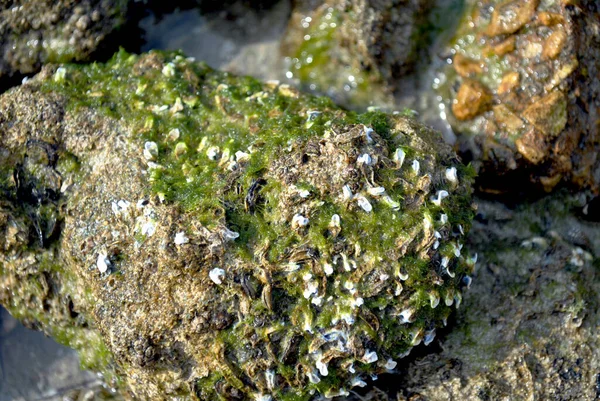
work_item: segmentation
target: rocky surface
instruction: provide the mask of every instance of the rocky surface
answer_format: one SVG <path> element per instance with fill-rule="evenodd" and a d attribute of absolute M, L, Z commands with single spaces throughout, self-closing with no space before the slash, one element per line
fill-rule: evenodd
<path fill-rule="evenodd" d="M 419 0 L 390 0 L 382 1 L 360 0 L 303 0 L 296 2 L 283 44 L 285 54 L 289 56 L 289 74 L 311 90 L 326 94 L 345 104 L 356 107 L 391 105 L 395 81 L 412 69 L 416 60 L 420 26 L 425 20 L 426 2 Z"/>
<path fill-rule="evenodd" d="M 467 242 L 469 248 L 478 251 L 477 269 L 470 290 L 464 293 L 464 301 L 456 315 L 452 330 L 432 346 L 436 352 L 418 356 L 396 376 L 389 378 L 386 390 L 369 393 L 376 400 L 534 400 L 538 399 L 597 400 L 600 357 L 598 331 L 600 324 L 598 287 L 600 283 L 600 224 L 582 220 L 580 212 L 586 197 L 561 193 L 534 203 L 508 207 L 499 202 L 477 199 L 479 210 Z"/>
<path fill-rule="evenodd" d="M 377 113 L 357 114 L 343 111 L 326 99 L 301 95 L 292 87 L 219 73 L 176 54 L 149 53 L 138 57 L 121 52 L 107 65 L 49 67 L 28 83 L 3 95 L 0 101 L 0 224 L 3 239 L 0 263 L 0 301 L 20 320 L 79 350 L 86 366 L 104 372 L 106 380 L 136 399 L 250 399 L 305 400 L 321 395 L 330 397 L 362 384 L 365 376 L 390 371 L 412 347 L 422 342 L 429 344 L 460 300 L 474 263 L 461 246 L 472 216 L 470 197 L 471 170 L 463 166 L 438 134 L 405 117 Z"/>
<path fill-rule="evenodd" d="M 128 0 L 85 0 L 81 1 L 65 0 L 9 0 L 0 3 L 0 91 L 24 75 L 34 74 L 47 62 L 87 61 L 93 53 L 97 51 L 105 39 L 123 23 L 127 12 Z M 113 52 L 119 45 L 112 42 Z"/>
<path fill-rule="evenodd" d="M 453 62 L 448 69 L 446 80 L 439 87 L 448 109 L 452 109 L 451 122 L 458 134 L 461 153 L 475 162 L 480 174 L 478 182 L 481 189 L 495 193 L 519 190 L 550 191 L 562 182 L 576 188 L 590 188 L 598 192 L 600 180 L 600 163 L 597 150 L 600 143 L 598 120 L 600 105 L 598 101 L 600 64 L 600 7 L 596 1 L 587 1 L 489 0 L 479 2 L 467 1 L 467 10 L 451 47 Z"/>

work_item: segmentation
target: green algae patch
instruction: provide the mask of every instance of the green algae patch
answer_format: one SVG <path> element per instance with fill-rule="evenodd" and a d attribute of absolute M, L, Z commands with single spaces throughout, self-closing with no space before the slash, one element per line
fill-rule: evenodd
<path fill-rule="evenodd" d="M 219 72 L 176 53 L 154 52 L 138 56 L 120 52 L 108 63 L 85 66 L 67 65 L 45 69 L 34 81 L 7 95 L 8 108 L 34 107 L 34 96 L 41 96 L 58 120 L 42 134 L 58 148 L 62 184 L 60 216 L 64 219 L 57 245 L 66 269 L 76 277 L 78 300 L 99 332 L 125 385 L 136 397 L 154 399 L 205 399 L 308 400 L 316 397 L 342 395 L 374 375 L 394 370 L 400 359 L 421 342 L 428 345 L 461 298 L 462 289 L 469 283 L 474 261 L 463 247 L 463 239 L 470 226 L 472 168 L 463 166 L 437 133 L 404 116 L 373 112 L 362 114 L 341 110 L 328 99 L 301 94 L 292 87 Z M 22 124 L 37 123 L 35 115 L 2 127 L 3 139 L 24 130 Z M 19 141 L 1 142 L 13 155 L 19 153 Z"/>

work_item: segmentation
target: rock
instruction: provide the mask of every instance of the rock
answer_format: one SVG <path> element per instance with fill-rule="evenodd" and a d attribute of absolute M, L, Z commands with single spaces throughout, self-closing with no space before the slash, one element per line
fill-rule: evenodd
<path fill-rule="evenodd" d="M 408 118 L 376 112 L 359 114 L 343 111 L 327 99 L 306 96 L 291 87 L 218 72 L 176 54 L 152 53 L 136 56 L 121 52 L 107 65 L 45 67 L 35 79 L 0 96 L 0 238 L 5 238 L 0 257 L 0 301 L 16 317 L 83 352 L 88 366 L 101 371 L 127 394 L 140 400 L 182 399 L 307 399 L 346 393 L 366 376 L 388 371 L 419 342 L 431 342 L 457 302 L 474 264 L 461 244 L 473 214 L 470 201 L 472 170 L 463 166 L 437 133 Z"/>
<path fill-rule="evenodd" d="M 19 0 L 0 3 L 0 92 L 15 79 L 38 72 L 43 64 L 51 62 L 87 61 L 94 52 L 98 51 L 104 40 L 124 22 L 129 0 L 86 0 L 77 2 L 70 0 Z"/>
<path fill-rule="evenodd" d="M 600 10 L 596 1 L 573 2 L 526 0 L 489 0 L 481 2 L 468 1 L 465 16 L 451 44 L 450 54 L 454 54 L 452 66 L 447 67 L 447 79 L 440 92 L 453 113 L 449 120 L 458 136 L 458 148 L 468 161 L 472 159 L 479 173 L 478 188 L 493 193 L 548 192 L 562 183 L 574 188 L 589 188 L 596 192 L 600 191 L 600 161 L 597 150 L 600 143 L 599 120 L 600 104 L 597 99 L 600 89 L 597 78 L 600 70 Z M 491 95 L 487 103 L 493 107 L 480 108 L 473 94 L 484 93 L 482 89 L 472 90 L 475 81 Z"/>
<path fill-rule="evenodd" d="M 571 195 L 561 192 L 534 203 L 509 208 L 501 203 L 478 199 L 478 212 L 467 242 L 469 248 L 478 252 L 477 269 L 470 289 L 466 293 L 451 330 L 440 342 L 437 352 L 419 355 L 396 375 L 379 380 L 393 384 L 386 391 L 376 390 L 369 393 L 373 400 L 421 400 L 425 401 L 460 400 L 533 400 L 537 399 L 590 400 L 597 398 L 600 361 L 598 330 L 600 324 L 599 303 L 600 223 L 587 222 L 576 216 L 582 203 L 581 195 Z"/>
<path fill-rule="evenodd" d="M 371 104 L 384 105 L 392 103 L 391 95 L 395 88 L 393 82 L 413 69 L 417 56 L 419 26 L 424 22 L 427 2 L 420 0 L 387 0 L 383 1 L 361 0 L 297 0 L 284 41 L 284 53 L 290 57 L 289 73 L 311 90 L 324 93 L 345 104 L 356 107 L 363 107 Z"/>
<path fill-rule="evenodd" d="M 600 224 L 583 222 L 573 214 L 578 198 L 562 194 L 511 210 L 498 203 L 479 200 L 479 213 L 469 237 L 469 246 L 479 252 L 478 268 L 470 291 L 465 294 L 463 307 L 457 315 L 456 327 L 444 340 L 442 353 L 421 357 L 407 369 L 408 377 L 403 387 L 406 394 L 418 393 L 427 401 L 455 399 L 483 400 L 517 399 L 526 400 L 559 398 L 565 400 L 596 399 L 600 351 L 597 330 L 600 324 L 598 287 L 600 280 L 598 269 L 600 250 Z"/>

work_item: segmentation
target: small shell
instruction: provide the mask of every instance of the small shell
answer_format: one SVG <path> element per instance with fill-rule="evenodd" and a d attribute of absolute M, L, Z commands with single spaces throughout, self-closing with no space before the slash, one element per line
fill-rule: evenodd
<path fill-rule="evenodd" d="M 174 243 L 177 245 L 181 245 L 185 244 L 189 242 L 189 238 L 186 236 L 184 232 L 177 232 L 174 239 Z"/>
<path fill-rule="evenodd" d="M 419 161 L 415 159 L 412 163 L 412 169 L 415 175 L 418 175 L 420 170 L 420 165 Z"/>
<path fill-rule="evenodd" d="M 361 195 L 357 195 L 356 198 L 358 204 L 364 211 L 368 213 L 372 211 L 372 206 L 368 200 L 363 196 Z"/>
<path fill-rule="evenodd" d="M 144 145 L 143 155 L 146 160 L 155 160 L 158 155 L 158 145 L 154 142 L 150 141 L 146 141 Z"/>
<path fill-rule="evenodd" d="M 105 273 L 108 269 L 111 263 L 107 256 L 108 255 L 104 252 L 100 252 L 97 258 L 96 265 L 100 273 Z"/>
<path fill-rule="evenodd" d="M 222 279 L 225 275 L 225 270 L 224 270 L 220 268 L 213 268 L 209 273 L 209 277 L 215 284 L 220 285 L 222 284 Z"/>
<path fill-rule="evenodd" d="M 405 159 L 406 155 L 405 151 L 403 149 L 399 148 L 394 152 L 393 160 L 395 161 L 397 167 L 400 168 L 401 168 Z"/>
<path fill-rule="evenodd" d="M 368 364 L 376 362 L 378 359 L 377 353 L 375 351 L 371 351 L 367 349 L 364 354 L 362 360 L 363 362 Z"/>

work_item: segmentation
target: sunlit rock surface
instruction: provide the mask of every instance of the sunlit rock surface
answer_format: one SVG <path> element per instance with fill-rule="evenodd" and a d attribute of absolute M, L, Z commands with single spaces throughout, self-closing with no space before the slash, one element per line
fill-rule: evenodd
<path fill-rule="evenodd" d="M 379 113 L 357 114 L 341 110 L 327 99 L 304 96 L 291 87 L 217 72 L 177 54 L 150 53 L 138 57 L 122 52 L 106 65 L 48 67 L 28 83 L 0 97 L 0 228 L 3 240 L 0 256 L 0 301 L 20 320 L 81 351 L 85 366 L 104 372 L 108 383 L 139 399 L 217 399 L 302 400 L 346 394 L 367 376 L 394 370 L 414 345 L 431 343 L 455 306 L 460 303 L 475 262 L 463 244 L 473 212 L 470 199 L 472 170 L 463 166 L 437 133 L 404 116 Z"/>
<path fill-rule="evenodd" d="M 466 11 L 450 49 L 452 63 L 447 69 L 447 76 L 437 86 L 452 114 L 450 120 L 459 137 L 460 152 L 468 159 L 473 159 L 480 174 L 478 185 L 481 189 L 495 193 L 519 190 L 550 191 L 561 183 L 577 188 L 591 188 L 597 192 L 600 184 L 600 162 L 598 155 L 600 136 L 598 121 L 600 108 L 598 101 L 600 65 L 600 7 L 596 1 L 557 1 L 520 0 L 508 1 L 489 0 L 479 2 L 467 1 Z"/>

